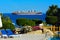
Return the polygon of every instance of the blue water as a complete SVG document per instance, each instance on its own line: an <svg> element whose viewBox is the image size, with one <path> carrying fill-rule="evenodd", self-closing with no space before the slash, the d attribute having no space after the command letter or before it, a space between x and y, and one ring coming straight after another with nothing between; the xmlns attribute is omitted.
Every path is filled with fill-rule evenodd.
<svg viewBox="0 0 60 40"><path fill-rule="evenodd" d="M60 37L54 37L52 38L50 39L52 40L60 40Z"/></svg>
<svg viewBox="0 0 60 40"><path fill-rule="evenodd" d="M15 15L10 13L8 14L2 14L5 16L9 16L13 23L16 23L16 19L18 18L22 18L33 19L39 19L43 21L45 21L46 14L38 15Z"/></svg>
<svg viewBox="0 0 60 40"><path fill-rule="evenodd" d="M60 34L60 32L57 33Z"/></svg>
<svg viewBox="0 0 60 40"><path fill-rule="evenodd" d="M60 37L56 36L58 37L51 37L47 40L60 40Z"/></svg>

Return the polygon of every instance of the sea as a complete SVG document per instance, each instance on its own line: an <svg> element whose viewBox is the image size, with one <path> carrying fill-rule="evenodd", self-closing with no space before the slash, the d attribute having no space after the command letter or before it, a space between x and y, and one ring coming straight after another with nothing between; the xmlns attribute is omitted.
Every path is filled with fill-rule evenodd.
<svg viewBox="0 0 60 40"><path fill-rule="evenodd" d="M16 24L16 19L21 18L33 19L38 19L44 21L45 21L46 16L47 15L43 13L42 15L18 15L10 13L4 13L3 16L8 16L12 21L12 23Z"/></svg>

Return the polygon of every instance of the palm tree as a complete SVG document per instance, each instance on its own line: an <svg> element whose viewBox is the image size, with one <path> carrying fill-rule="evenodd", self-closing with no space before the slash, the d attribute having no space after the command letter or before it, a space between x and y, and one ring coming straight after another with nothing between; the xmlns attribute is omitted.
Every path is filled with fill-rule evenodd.
<svg viewBox="0 0 60 40"><path fill-rule="evenodd" d="M49 16L52 16L56 14L58 8L57 5L51 5L53 6L49 6L49 8L46 14Z"/></svg>

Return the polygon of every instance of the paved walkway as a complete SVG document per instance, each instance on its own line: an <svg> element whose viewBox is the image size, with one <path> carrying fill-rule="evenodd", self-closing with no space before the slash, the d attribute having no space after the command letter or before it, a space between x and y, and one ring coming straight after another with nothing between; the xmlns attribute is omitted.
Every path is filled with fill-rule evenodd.
<svg viewBox="0 0 60 40"><path fill-rule="evenodd" d="M3 39L5 38L0 38L0 40L45 40L49 38L44 36L46 35L44 34L40 34L32 35L34 34L26 35L28 34L24 34L17 37L13 38L9 38Z"/></svg>

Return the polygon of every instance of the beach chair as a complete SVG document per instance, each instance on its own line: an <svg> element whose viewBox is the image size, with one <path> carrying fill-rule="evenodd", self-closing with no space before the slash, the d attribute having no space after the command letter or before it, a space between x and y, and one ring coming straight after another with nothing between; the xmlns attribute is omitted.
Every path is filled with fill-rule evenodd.
<svg viewBox="0 0 60 40"><path fill-rule="evenodd" d="M6 29L7 34L9 38L16 38L22 36L18 34L18 35L13 33L10 29Z"/></svg>
<svg viewBox="0 0 60 40"><path fill-rule="evenodd" d="M10 29L6 29L7 35L13 35L14 34Z"/></svg>
<svg viewBox="0 0 60 40"><path fill-rule="evenodd" d="M10 29L6 29L6 30L8 37L12 38L14 37L10 35L15 35Z"/></svg>
<svg viewBox="0 0 60 40"><path fill-rule="evenodd" d="M19 38L23 35L19 34L16 34L18 35L11 35L8 37Z"/></svg>
<svg viewBox="0 0 60 40"><path fill-rule="evenodd" d="M7 38L8 37L7 32L3 29L1 30L2 36L2 38Z"/></svg>

